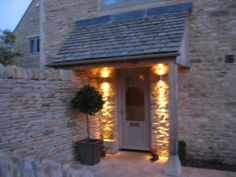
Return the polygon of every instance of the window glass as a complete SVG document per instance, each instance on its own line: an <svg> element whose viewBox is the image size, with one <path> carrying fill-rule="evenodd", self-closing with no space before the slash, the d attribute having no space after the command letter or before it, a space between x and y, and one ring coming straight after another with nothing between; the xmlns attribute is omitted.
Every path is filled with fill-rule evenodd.
<svg viewBox="0 0 236 177"><path fill-rule="evenodd" d="M133 78L126 78L126 89L125 93L126 99L126 120L129 121L144 121L145 119L145 105L144 84L144 80L141 78L135 77L131 77Z"/></svg>
<svg viewBox="0 0 236 177"><path fill-rule="evenodd" d="M29 49L30 53L39 53L40 51L40 38L39 37L36 37L29 39Z"/></svg>
<svg viewBox="0 0 236 177"><path fill-rule="evenodd" d="M153 2L158 1L156 0L101 0L101 3L102 7L106 9L107 8L116 8L128 5L132 5L144 3Z"/></svg>
<svg viewBox="0 0 236 177"><path fill-rule="evenodd" d="M103 5L112 5L117 3L117 0L103 0Z"/></svg>
<svg viewBox="0 0 236 177"><path fill-rule="evenodd" d="M35 46L35 42L34 39L31 39L30 42L30 52L33 53L34 51Z"/></svg>
<svg viewBox="0 0 236 177"><path fill-rule="evenodd" d="M40 52L40 39L38 37L37 42L37 52Z"/></svg>

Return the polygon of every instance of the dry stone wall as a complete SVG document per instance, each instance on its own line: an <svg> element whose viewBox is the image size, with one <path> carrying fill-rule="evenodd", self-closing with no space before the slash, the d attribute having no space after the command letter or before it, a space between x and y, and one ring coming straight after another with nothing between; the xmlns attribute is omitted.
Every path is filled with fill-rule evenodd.
<svg viewBox="0 0 236 177"><path fill-rule="evenodd" d="M2 149L9 153L23 156L31 155L38 159L55 159L61 161L67 161L72 160L72 143L86 137L86 127L83 115L75 111L71 107L70 102L76 92L80 88L87 82L84 72L74 73L72 71L60 70L54 70L24 69L14 66L10 66L4 67L0 64L0 138L0 149ZM95 128L96 124L91 124L91 133Z"/></svg>
<svg viewBox="0 0 236 177"><path fill-rule="evenodd" d="M0 176L3 177L94 177L94 174L88 170L84 168L78 169L71 168L69 165L64 165L64 166L51 160L47 160L41 161L35 160L31 157L22 158L16 157L11 157L9 156L5 153L0 151Z"/></svg>

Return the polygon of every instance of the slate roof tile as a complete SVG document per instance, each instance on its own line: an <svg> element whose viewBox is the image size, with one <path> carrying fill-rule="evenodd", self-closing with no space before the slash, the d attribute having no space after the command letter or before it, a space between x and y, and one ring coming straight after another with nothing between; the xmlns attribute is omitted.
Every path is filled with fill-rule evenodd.
<svg viewBox="0 0 236 177"><path fill-rule="evenodd" d="M62 46L57 55L53 63L66 63L72 61L80 61L93 59L115 58L128 56L132 56L174 52L178 52L185 28L185 24L188 14L192 7L192 3L184 3L186 4L181 4L158 8L155 8L143 11L138 11L110 16L101 17L85 20L81 20L76 23L76 27Z"/></svg>

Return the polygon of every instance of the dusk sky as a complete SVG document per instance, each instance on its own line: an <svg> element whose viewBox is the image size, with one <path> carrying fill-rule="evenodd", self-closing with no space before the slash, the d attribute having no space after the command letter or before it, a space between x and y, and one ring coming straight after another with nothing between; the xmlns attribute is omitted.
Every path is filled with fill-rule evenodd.
<svg viewBox="0 0 236 177"><path fill-rule="evenodd" d="M31 1L32 0L0 0L0 28L1 30L8 29L12 31L13 31L23 15L29 5Z"/></svg>

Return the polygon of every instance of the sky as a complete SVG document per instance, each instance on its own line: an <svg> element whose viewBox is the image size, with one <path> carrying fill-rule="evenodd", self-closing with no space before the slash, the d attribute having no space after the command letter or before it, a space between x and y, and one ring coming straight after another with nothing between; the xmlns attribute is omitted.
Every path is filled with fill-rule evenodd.
<svg viewBox="0 0 236 177"><path fill-rule="evenodd" d="M8 29L12 31L13 31L23 15L29 5L31 1L32 0L0 0L0 28L1 30Z"/></svg>

